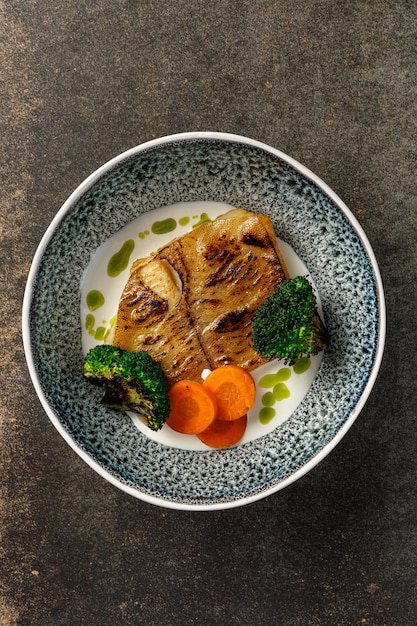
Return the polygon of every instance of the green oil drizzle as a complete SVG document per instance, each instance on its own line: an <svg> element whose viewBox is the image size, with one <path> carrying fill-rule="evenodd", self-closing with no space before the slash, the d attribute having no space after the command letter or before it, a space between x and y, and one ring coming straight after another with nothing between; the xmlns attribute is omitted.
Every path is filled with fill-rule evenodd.
<svg viewBox="0 0 417 626"><path fill-rule="evenodd" d="M273 394L275 398L277 401L281 401L290 397L290 391L285 383L280 382L275 385L273 389Z"/></svg>
<svg viewBox="0 0 417 626"><path fill-rule="evenodd" d="M262 404L267 407L269 406L269 407L274 405L276 400L275 396L273 392L266 392L266 393L262 395Z"/></svg>
<svg viewBox="0 0 417 626"><path fill-rule="evenodd" d="M91 313L86 315L85 322L85 327L89 335L98 341L105 340L107 336L108 336L116 318L116 315L112 317L108 326L106 320L102 320L102 325L95 328L96 319Z"/></svg>
<svg viewBox="0 0 417 626"><path fill-rule="evenodd" d="M158 235L168 233L173 231L177 227L177 223L175 219L171 218L166 218L165 220L159 221L155 221L152 225L151 229L153 233Z"/></svg>
<svg viewBox="0 0 417 626"><path fill-rule="evenodd" d="M291 377L291 372L290 368L286 367L280 369L277 374L277 382L283 382L287 380Z"/></svg>
<svg viewBox="0 0 417 626"><path fill-rule="evenodd" d="M263 407L259 413L259 419L262 424L267 424L275 417L276 411L272 406L277 402L282 401L290 397L290 391L284 381L288 381L291 376L291 369L288 367L282 367L275 373L263 375L258 382L258 386L265 389L272 389L272 391L268 391L263 394L261 399Z"/></svg>
<svg viewBox="0 0 417 626"><path fill-rule="evenodd" d="M104 305L105 300L104 296L100 291L96 290L92 290L88 292L86 298L86 302L87 306L90 311L94 311Z"/></svg>
<svg viewBox="0 0 417 626"><path fill-rule="evenodd" d="M208 221L211 221L207 213L203 212L204 213L201 213L199 220L196 224L193 225L193 228L195 228Z"/></svg>
<svg viewBox="0 0 417 626"><path fill-rule="evenodd" d="M107 330L105 327L101 326L100 326L95 330L94 334L94 338L97 340L103 340L106 334Z"/></svg>
<svg viewBox="0 0 417 626"><path fill-rule="evenodd" d="M259 387L264 388L269 388L273 387L276 382L276 374L267 374L260 378L258 382Z"/></svg>
<svg viewBox="0 0 417 626"><path fill-rule="evenodd" d="M262 424L267 424L275 417L276 413L275 409L271 407L265 407L260 410L259 415L259 419Z"/></svg>
<svg viewBox="0 0 417 626"><path fill-rule="evenodd" d="M134 249L135 245L134 240L130 239L125 242L117 253L116 253L111 257L107 267L107 272L108 276L114 278L118 276L121 272L127 268L129 262L130 256Z"/></svg>
<svg viewBox="0 0 417 626"><path fill-rule="evenodd" d="M94 315L90 314L87 314L86 316L85 323L85 327L86 329L89 333L90 334L94 333L95 318Z"/></svg>
<svg viewBox="0 0 417 626"><path fill-rule="evenodd" d="M177 222L175 219L170 217L163 220L157 221L154 222L151 227L151 232L154 234L159 235L168 233L174 231L177 226ZM193 215L192 218L188 216L184 216L179 219L178 224L181 226L185 226L189 224L192 219L199 221L193 225L193 229L194 228L204 223L204 222L211 221L207 213L204 212L199 215ZM150 234L150 230L145 230L138 233L138 237L143 240Z"/></svg>
<svg viewBox="0 0 417 626"><path fill-rule="evenodd" d="M277 383L283 382L289 379L291 375L291 369L286 367L282 368L277 372L273 374L269 374L265 375L259 380L258 385L263 388L270 388L274 387Z"/></svg>
<svg viewBox="0 0 417 626"><path fill-rule="evenodd" d="M294 372L299 375L305 372L309 369L311 365L311 361L309 357L305 357L296 361L296 362L293 366Z"/></svg>

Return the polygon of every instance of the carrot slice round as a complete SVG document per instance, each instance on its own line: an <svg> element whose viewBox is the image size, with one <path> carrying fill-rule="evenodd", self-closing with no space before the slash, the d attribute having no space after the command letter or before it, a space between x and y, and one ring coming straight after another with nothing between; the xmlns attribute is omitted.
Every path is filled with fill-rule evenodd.
<svg viewBox="0 0 417 626"><path fill-rule="evenodd" d="M171 407L170 414L166 420L166 424L175 431L184 434L190 434L195 435L205 430L214 420L216 416L216 402L210 391L204 388L202 384L191 380L180 380L172 385L168 391Z"/></svg>
<svg viewBox="0 0 417 626"><path fill-rule="evenodd" d="M253 378L249 372L240 366L232 365L225 365L215 369L207 376L203 382L203 387L211 391L215 397L217 404L217 419L226 421L238 419L246 414L252 407L255 401L256 391L256 386Z"/></svg>
<svg viewBox="0 0 417 626"><path fill-rule="evenodd" d="M242 438L246 429L248 420L247 415L245 415L235 420L229 421L215 419L206 430L196 436L206 445L213 448L225 448L230 447L238 443Z"/></svg>

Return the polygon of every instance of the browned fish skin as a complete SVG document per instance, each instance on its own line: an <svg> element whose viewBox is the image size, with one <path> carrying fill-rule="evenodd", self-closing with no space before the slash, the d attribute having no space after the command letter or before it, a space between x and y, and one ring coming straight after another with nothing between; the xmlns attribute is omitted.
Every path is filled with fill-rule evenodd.
<svg viewBox="0 0 417 626"><path fill-rule="evenodd" d="M251 370L266 361L251 348L251 320L255 311L277 285L287 277L276 250L276 246L262 220L256 215L237 209L189 233L180 239L183 262L187 269L188 283L187 301L200 341L212 367L227 364L236 364Z"/></svg>
<svg viewBox="0 0 417 626"><path fill-rule="evenodd" d="M201 371L210 366L188 312L184 291L182 287L184 272L181 257L178 253L178 242L174 241L154 256L169 262L174 271L177 271L180 281L175 306L170 307L169 302L161 297L144 284L140 276L142 268L148 263L149 259L135 261L120 300L115 329L113 344L130 351L145 350L161 364L169 383L185 378L200 379Z"/></svg>
<svg viewBox="0 0 417 626"><path fill-rule="evenodd" d="M201 370L227 364L236 364L250 370L266 362L251 347L251 322L254 312L280 282L288 276L269 219L237 208L213 221L204 224L164 247L149 257L135 262L120 301L113 343L125 349L134 351L145 350L160 362L170 383L186 378L201 381Z"/></svg>

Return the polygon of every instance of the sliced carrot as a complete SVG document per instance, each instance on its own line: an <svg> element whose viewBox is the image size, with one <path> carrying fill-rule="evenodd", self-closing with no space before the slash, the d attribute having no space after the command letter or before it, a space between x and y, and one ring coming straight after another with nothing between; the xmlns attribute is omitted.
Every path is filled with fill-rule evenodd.
<svg viewBox="0 0 417 626"><path fill-rule="evenodd" d="M207 376L203 382L203 387L211 391L215 397L217 404L217 419L226 421L238 419L247 413L252 407L255 401L256 390L256 386L253 378L249 372L243 368L235 365L225 365L215 369Z"/></svg>
<svg viewBox="0 0 417 626"><path fill-rule="evenodd" d="M216 402L210 391L204 388L202 384L191 380L180 380L172 385L168 392L171 406L171 410L166 422L174 431L184 434L197 434L205 430L214 420L216 416Z"/></svg>
<svg viewBox="0 0 417 626"><path fill-rule="evenodd" d="M233 446L241 440L246 430L248 420L247 415L245 415L235 420L229 421L215 419L206 430L196 436L206 445L213 448L225 448Z"/></svg>

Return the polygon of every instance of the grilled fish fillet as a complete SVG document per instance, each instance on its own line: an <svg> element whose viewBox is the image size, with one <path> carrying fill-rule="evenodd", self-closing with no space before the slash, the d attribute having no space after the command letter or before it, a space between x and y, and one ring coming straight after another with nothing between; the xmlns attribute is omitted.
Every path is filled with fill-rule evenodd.
<svg viewBox="0 0 417 626"><path fill-rule="evenodd" d="M135 261L120 300L112 344L131 351L145 350L161 364L169 383L185 378L201 381L201 370L227 364L235 364L250 370L266 362L251 346L251 321L255 311L280 282L289 277L269 218L239 209L235 209L197 228L160 249L149 257Z"/></svg>

